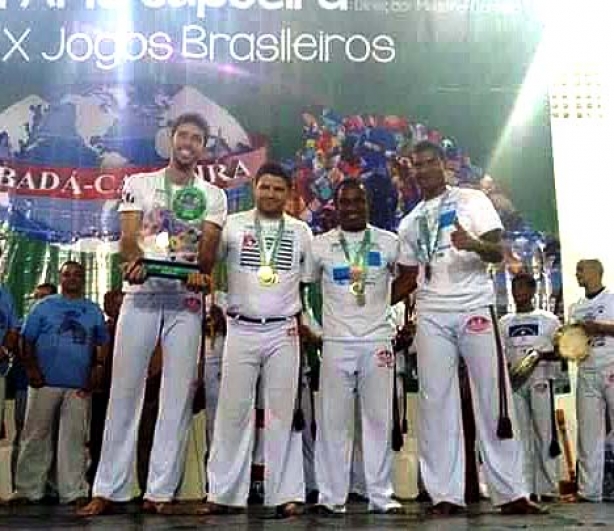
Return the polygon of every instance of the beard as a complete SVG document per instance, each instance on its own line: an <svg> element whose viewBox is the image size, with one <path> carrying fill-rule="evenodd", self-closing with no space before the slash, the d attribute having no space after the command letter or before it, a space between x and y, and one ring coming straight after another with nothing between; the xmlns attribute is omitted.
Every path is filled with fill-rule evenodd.
<svg viewBox="0 0 614 531"><path fill-rule="evenodd" d="M191 151L190 152L189 156L183 155L182 153L183 149L174 149L172 154L172 158L173 162L178 169L183 170L188 170L194 167L198 162L200 158L197 152Z"/></svg>

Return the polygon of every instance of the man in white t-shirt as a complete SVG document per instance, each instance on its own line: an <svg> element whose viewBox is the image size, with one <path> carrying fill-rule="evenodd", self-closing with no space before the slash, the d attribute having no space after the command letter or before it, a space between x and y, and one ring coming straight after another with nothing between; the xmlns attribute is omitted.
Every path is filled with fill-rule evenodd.
<svg viewBox="0 0 614 531"><path fill-rule="evenodd" d="M207 122L198 114L184 114L177 118L171 130L172 153L169 166L157 172L133 175L125 181L120 209L121 233L120 250L124 263L125 294L117 325L110 396L100 462L93 488L93 500L79 512L85 517L110 512L114 503L130 501L132 496L138 427L149 361L159 339L164 359L159 413L156 425L143 508L147 512L172 512L171 504L182 476L186 444L192 416L192 404L196 385L202 314L202 290L213 265L227 212L226 198L223 191L207 182L196 173L196 165L203 156L208 136ZM197 265L197 271L191 273L186 282L174 279L147 277L142 258L147 258Z"/></svg>
<svg viewBox="0 0 614 531"><path fill-rule="evenodd" d="M609 416L611 425L614 425L614 294L608 291L602 284L603 266L599 260L592 259L579 261L576 268L576 276L579 286L585 289L585 296L571 306L569 314L571 322L582 323L587 333L591 336L590 353L587 359L578 364L576 399L578 434L578 490L577 501L601 502L603 492L605 425L605 415Z"/></svg>
<svg viewBox="0 0 614 531"><path fill-rule="evenodd" d="M327 513L343 513L349 492L354 436L354 420L356 396L360 402L364 470L370 511L380 513L401 512L402 506L392 499L393 491L391 474L393 456L391 447L393 386L395 359L391 344L395 331L388 318L392 283L398 254L398 240L396 235L367 224L368 208L367 192L360 180L348 179L341 183L335 193L335 202L339 218L339 227L315 238L313 248L315 278L321 280L323 297L323 346L319 403L317 409L318 434L315 450L315 465L319 491L319 507Z"/></svg>
<svg viewBox="0 0 614 531"><path fill-rule="evenodd" d="M417 280L419 284L416 296L417 324L416 341L420 390L418 402L420 468L425 486L433 501L432 514L444 516L461 512L464 506L464 458L458 369L460 355L464 358L472 385L476 425L491 499L506 514L539 514L543 510L529 500L522 473L522 448L520 440L512 437L510 413L511 393L494 312L494 290L486 265L502 261L502 223L488 198L480 191L447 187L445 180L444 155L439 145L423 142L414 147L414 169L424 200L402 220L399 230L401 249L399 260L400 269L413 279L396 287L392 302L400 301Z"/></svg>
<svg viewBox="0 0 614 531"><path fill-rule="evenodd" d="M247 506L254 435L254 406L257 380L260 375L265 415L264 460L266 467L264 482L265 506L274 508L280 518L301 513L305 495L302 449L302 423L296 422L295 407L299 385L300 359L298 317L302 310L300 291L302 282L311 282L312 268L311 247L312 233L305 223L283 213L292 185L291 178L279 164L266 163L258 171L254 179L255 209L230 216L223 233L219 254L226 259L228 278L227 339L224 350L221 381L213 440L208 469L209 503L199 509L199 514L225 514Z"/></svg>
<svg viewBox="0 0 614 531"><path fill-rule="evenodd" d="M512 279L512 293L517 311L503 316L500 321L500 327L505 347L506 358L509 366L513 367L522 361L528 354L530 350L536 350L546 355L550 353L552 359L542 359L526 382L514 392L514 401L517 419L518 434L524 444L524 476L532 498L536 502L538 497L544 502L552 502L558 498L558 485L560 473L560 447L557 436L554 403L554 382L560 377L561 361L555 361L554 354L553 338L560 325L559 319L553 313L533 307L536 290L536 282L533 276L527 273L520 273Z"/></svg>

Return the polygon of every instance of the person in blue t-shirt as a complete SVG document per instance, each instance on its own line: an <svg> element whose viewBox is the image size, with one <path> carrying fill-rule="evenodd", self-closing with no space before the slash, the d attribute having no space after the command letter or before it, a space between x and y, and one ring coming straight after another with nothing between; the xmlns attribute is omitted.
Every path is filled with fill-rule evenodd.
<svg viewBox="0 0 614 531"><path fill-rule="evenodd" d="M90 389L104 359L108 338L103 314L99 307L84 297L85 271L83 265L69 260L60 269L61 294L49 296L37 303L27 317L22 329L22 359L29 381L28 404L22 438L22 447L18 459L14 503L41 501L45 493L45 485L53 454L51 435L54 416L59 415L59 432L57 456L57 485L61 503L83 504L87 500L88 488L86 477L86 444L88 437L87 427L90 410Z"/></svg>

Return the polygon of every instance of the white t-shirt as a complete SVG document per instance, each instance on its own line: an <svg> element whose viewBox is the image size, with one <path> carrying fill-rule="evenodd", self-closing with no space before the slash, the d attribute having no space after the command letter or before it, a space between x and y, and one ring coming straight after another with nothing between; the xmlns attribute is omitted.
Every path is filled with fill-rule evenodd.
<svg viewBox="0 0 614 531"><path fill-rule="evenodd" d="M460 251L453 247L450 236L456 229L454 224L457 220L472 236L477 237L494 230L503 229L501 221L491 202L483 192L475 190L450 187L443 195L428 201L421 201L415 209L402 220L399 229L400 249L399 264L410 266L421 266L421 273L418 279L416 306L417 310L442 312L467 311L494 304L494 286L487 272L487 264L474 252ZM425 281L425 267L431 252L431 281Z"/></svg>
<svg viewBox="0 0 614 531"><path fill-rule="evenodd" d="M512 367L525 357L531 349L542 351L553 351L553 338L556 331L560 326L559 319L553 313L536 308L533 312L508 314L500 318L500 325L501 333L504 344L505 355L508 362ZM540 361L529 381L549 379L556 379L560 377L561 367L561 362Z"/></svg>
<svg viewBox="0 0 614 531"><path fill-rule="evenodd" d="M583 298L571 306L569 313L571 322L601 321L614 322L614 293L605 290L592 299ZM580 369L602 368L610 364L614 363L614 336L593 336L591 339L591 351L589 357L583 362L578 365Z"/></svg>
<svg viewBox="0 0 614 531"><path fill-rule="evenodd" d="M206 210L201 219L187 222L176 218L169 204L171 200L165 185L166 168L152 173L134 174L125 180L119 212L142 212L142 225L140 235L140 244L146 258L177 261L183 263L197 263L198 244L203 222L210 222L222 228L225 222L227 213L227 202L225 192L196 175L192 184L204 193L206 201ZM151 278L141 285L125 285L125 292L172 292L186 290L184 284L178 280ZM183 187L171 185L171 195Z"/></svg>
<svg viewBox="0 0 614 531"><path fill-rule="evenodd" d="M271 287L261 286L256 275L261 264L259 246L255 225L255 209L230 215L222 236L219 255L226 259L228 274L228 314L239 314L248 318L290 317L301 312L300 283L312 282L313 269L311 248L313 236L307 224L295 218L284 214L285 225L274 264L279 277L279 282ZM280 220L269 220L261 218L262 233L267 249L271 249L278 232Z"/></svg>
<svg viewBox="0 0 614 531"><path fill-rule="evenodd" d="M327 340L390 340L394 334L394 328L389 317L391 294L391 284L398 254L398 239L396 234L368 225L371 235L371 245L367 258L367 271L365 283L365 291L366 305L359 306L350 291L350 265L345 256L340 240L340 229L334 229L315 238L313 247L315 278L321 278L323 299L323 338ZM361 231L355 233L343 232L348 244L350 257L354 257L361 245L365 232Z"/></svg>

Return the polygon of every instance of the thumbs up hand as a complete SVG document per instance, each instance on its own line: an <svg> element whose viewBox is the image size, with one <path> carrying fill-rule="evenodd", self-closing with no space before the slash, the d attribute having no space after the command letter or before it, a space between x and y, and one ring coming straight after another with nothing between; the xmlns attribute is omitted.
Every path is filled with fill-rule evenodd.
<svg viewBox="0 0 614 531"><path fill-rule="evenodd" d="M455 231L451 235L451 240L452 244L457 250L472 251L476 251L479 247L479 240L470 235L457 219L454 224L455 226Z"/></svg>

